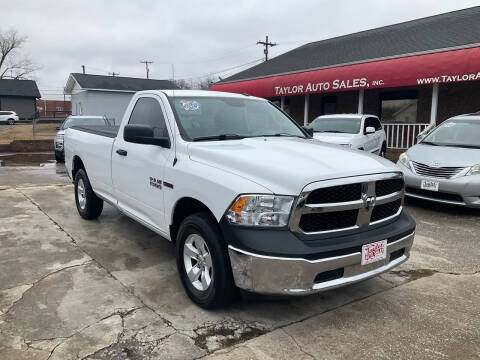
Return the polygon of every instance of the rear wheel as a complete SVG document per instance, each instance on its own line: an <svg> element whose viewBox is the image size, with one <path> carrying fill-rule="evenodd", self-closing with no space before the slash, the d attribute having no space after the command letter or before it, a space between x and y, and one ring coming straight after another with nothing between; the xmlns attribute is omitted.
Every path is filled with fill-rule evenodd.
<svg viewBox="0 0 480 360"><path fill-rule="evenodd" d="M83 218L88 220L95 219L99 217L103 209L103 200L96 196L92 188L87 175L84 169L81 169L76 172L74 186L75 184L75 198L77 209L79 213Z"/></svg>
<svg viewBox="0 0 480 360"><path fill-rule="evenodd" d="M7 125L14 125L15 122L14 119L8 119L7 123L9 124Z"/></svg>
<svg viewBox="0 0 480 360"><path fill-rule="evenodd" d="M177 266L182 283L189 297L200 306L207 309L218 308L229 304L237 293L234 283L226 246L217 224L208 213L197 213L186 218L180 226L176 240L177 250Z"/></svg>

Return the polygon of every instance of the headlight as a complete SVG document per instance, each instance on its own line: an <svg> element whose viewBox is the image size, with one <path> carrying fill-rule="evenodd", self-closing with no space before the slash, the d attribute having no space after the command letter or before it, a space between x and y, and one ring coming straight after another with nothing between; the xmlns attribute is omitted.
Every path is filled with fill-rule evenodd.
<svg viewBox="0 0 480 360"><path fill-rule="evenodd" d="M480 173L480 164L478 164L473 166L472 166L465 176L474 175L479 175Z"/></svg>
<svg viewBox="0 0 480 360"><path fill-rule="evenodd" d="M405 151L404 153L402 153L399 157L399 161L405 166L410 169L410 165L408 156L407 155Z"/></svg>
<svg viewBox="0 0 480 360"><path fill-rule="evenodd" d="M64 135L60 134L58 135L56 135L55 140L58 142L63 142L64 140Z"/></svg>
<svg viewBox="0 0 480 360"><path fill-rule="evenodd" d="M228 211L226 215L230 223L239 225L256 226L282 227L287 225L294 198L293 196L288 196L260 195L255 194L251 195L242 195L238 197Z"/></svg>

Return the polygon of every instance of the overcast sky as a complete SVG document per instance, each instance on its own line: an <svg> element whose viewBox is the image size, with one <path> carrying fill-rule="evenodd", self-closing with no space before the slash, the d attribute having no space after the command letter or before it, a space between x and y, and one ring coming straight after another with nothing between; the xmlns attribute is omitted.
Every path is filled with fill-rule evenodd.
<svg viewBox="0 0 480 360"><path fill-rule="evenodd" d="M33 2L25 0L0 0L1 18L0 29L4 31L12 28L29 37L23 51L43 68L34 75L44 98L57 98L65 85L70 72L81 72L81 64L85 65L87 73L106 75L113 71L123 76L145 77L145 67L138 61L147 59L154 62L151 66L150 77L157 79L172 78L172 62L175 69L175 78L183 78L194 82L210 73L215 75L227 76L246 68L238 66L263 58L263 48L255 43L269 34L270 40L280 44L270 50L272 57L309 42L478 5L480 1L466 0L337 0L289 0L247 0L157 1L153 0L69 1L47 0Z"/></svg>

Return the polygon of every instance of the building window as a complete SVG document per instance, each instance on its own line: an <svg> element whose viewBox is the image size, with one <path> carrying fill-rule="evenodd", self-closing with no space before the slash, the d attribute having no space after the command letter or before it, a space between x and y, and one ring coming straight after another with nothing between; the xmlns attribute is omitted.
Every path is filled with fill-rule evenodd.
<svg viewBox="0 0 480 360"><path fill-rule="evenodd" d="M401 100L382 100L382 121L389 123L415 123L417 114L417 99L403 99Z"/></svg>
<svg viewBox="0 0 480 360"><path fill-rule="evenodd" d="M61 106L57 106L56 109L56 111L63 111L63 107Z"/></svg>
<svg viewBox="0 0 480 360"><path fill-rule="evenodd" d="M381 121L387 123L416 123L417 117L418 95L416 91L400 91L398 92L392 92L381 94Z"/></svg>

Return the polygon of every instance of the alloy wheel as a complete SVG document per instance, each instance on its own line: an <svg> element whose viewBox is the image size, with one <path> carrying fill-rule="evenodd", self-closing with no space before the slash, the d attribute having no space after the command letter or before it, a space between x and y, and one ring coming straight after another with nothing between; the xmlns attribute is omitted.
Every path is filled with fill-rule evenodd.
<svg viewBox="0 0 480 360"><path fill-rule="evenodd" d="M185 241L183 249L184 265L188 279L195 288L200 291L206 291L210 286L212 282L213 272L213 268L211 254L205 241L201 235L197 234L190 234Z"/></svg>

